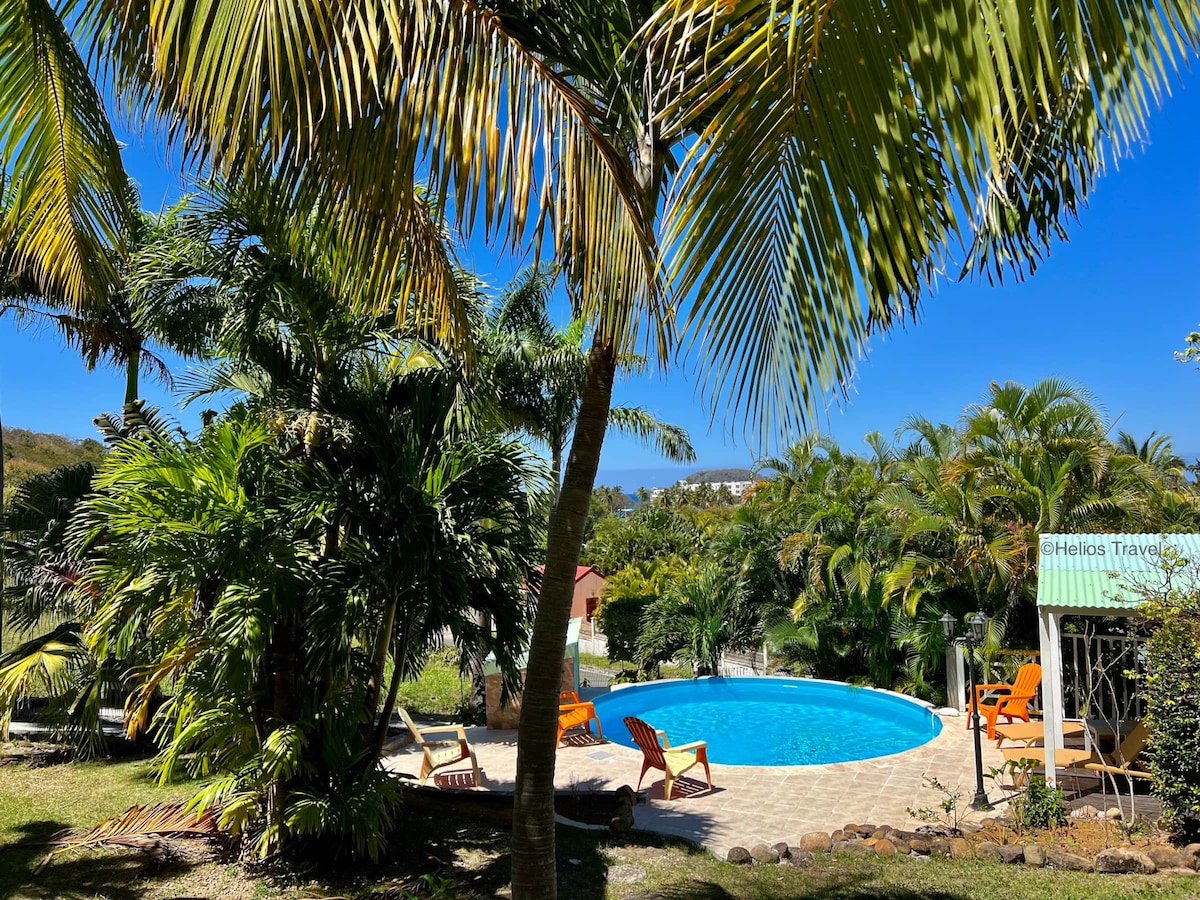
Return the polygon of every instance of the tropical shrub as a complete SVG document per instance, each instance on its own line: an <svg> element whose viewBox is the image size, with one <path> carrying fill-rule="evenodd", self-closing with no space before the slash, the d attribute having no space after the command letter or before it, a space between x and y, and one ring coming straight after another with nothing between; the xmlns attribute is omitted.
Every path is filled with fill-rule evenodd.
<svg viewBox="0 0 1200 900"><path fill-rule="evenodd" d="M642 617L647 609L657 598L653 596L637 595L623 595L605 598L599 607L596 618L597 624L607 639L607 653L610 661L636 661L638 642L640 638Z"/></svg>
<svg viewBox="0 0 1200 900"><path fill-rule="evenodd" d="M1195 584L1183 589L1171 588L1142 606L1142 614L1150 630L1146 645L1146 674L1144 687L1147 704L1147 722L1151 733L1148 750L1154 792L1162 802L1165 818L1179 835L1189 840L1200 838L1200 717L1200 590Z"/></svg>

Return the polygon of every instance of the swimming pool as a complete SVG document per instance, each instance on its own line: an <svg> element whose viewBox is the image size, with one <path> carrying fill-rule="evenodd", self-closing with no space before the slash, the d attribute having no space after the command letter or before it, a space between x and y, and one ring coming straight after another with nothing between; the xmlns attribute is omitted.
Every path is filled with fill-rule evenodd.
<svg viewBox="0 0 1200 900"><path fill-rule="evenodd" d="M594 700L605 738L626 746L635 746L622 720L632 715L665 732L673 744L706 740L710 762L732 765L778 766L829 763L867 759L909 750L933 739L942 730L940 721L925 704L896 694L837 682L772 677L768 678L707 678L658 682L617 689Z"/></svg>

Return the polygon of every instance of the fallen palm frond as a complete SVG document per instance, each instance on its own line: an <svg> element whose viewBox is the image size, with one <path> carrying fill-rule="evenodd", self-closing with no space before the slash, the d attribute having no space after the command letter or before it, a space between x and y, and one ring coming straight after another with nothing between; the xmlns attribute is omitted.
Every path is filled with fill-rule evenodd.
<svg viewBox="0 0 1200 900"><path fill-rule="evenodd" d="M37 867L36 872L41 872L57 853L72 849L96 849L102 847L129 847L157 857L165 857L166 849L161 838L214 838L222 835L217 822L219 810L211 807L198 814L181 802L144 807L136 805L118 815L105 820L88 830L72 829L61 833L46 841L22 846L48 845L55 848Z"/></svg>

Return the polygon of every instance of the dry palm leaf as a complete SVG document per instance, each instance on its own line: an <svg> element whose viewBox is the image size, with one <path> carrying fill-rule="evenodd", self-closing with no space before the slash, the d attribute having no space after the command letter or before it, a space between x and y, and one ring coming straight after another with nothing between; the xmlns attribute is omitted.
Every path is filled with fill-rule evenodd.
<svg viewBox="0 0 1200 900"><path fill-rule="evenodd" d="M88 830L72 829L59 834L44 843L56 848L37 866L36 872L41 872L56 854L71 849L94 849L105 846L116 846L132 848L159 858L164 857L167 850L161 838L215 838L221 835L217 818L218 810L210 808L199 814L187 808L185 803L171 803L144 807L136 805L118 815L105 820Z"/></svg>

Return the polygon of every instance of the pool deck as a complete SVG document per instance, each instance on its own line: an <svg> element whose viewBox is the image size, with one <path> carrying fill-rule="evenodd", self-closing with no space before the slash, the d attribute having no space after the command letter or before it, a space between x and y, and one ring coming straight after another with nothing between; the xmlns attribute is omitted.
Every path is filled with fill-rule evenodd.
<svg viewBox="0 0 1200 900"><path fill-rule="evenodd" d="M691 839L722 859L731 847L785 841L794 844L808 831L832 831L850 823L904 827L920 824L907 809L938 808L945 796L924 783L926 775L962 794L960 805L968 821L997 813L981 813L968 809L975 790L973 742L964 717L945 717L940 734L928 743L903 753L861 761L803 766L745 766L711 765L714 788L710 793L703 781L703 770L694 769L676 783L675 798L664 801L661 773L651 770L642 786L649 802L634 807L635 828ZM557 750L556 785L561 788L604 789L637 785L642 759L640 751L611 743L587 743L585 738L570 738ZM469 740L476 752L486 790L512 791L516 765L516 730L467 729ZM386 764L392 771L417 775L422 754L411 744L387 756ZM1004 761L993 742L983 741L984 786L994 801L1001 792L985 773ZM471 787L470 765L441 770L431 781L444 786Z"/></svg>

